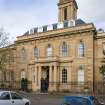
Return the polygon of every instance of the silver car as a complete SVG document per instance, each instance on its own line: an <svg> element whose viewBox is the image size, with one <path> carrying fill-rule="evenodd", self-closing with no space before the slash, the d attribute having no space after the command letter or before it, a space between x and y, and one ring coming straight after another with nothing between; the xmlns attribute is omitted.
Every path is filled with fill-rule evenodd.
<svg viewBox="0 0 105 105"><path fill-rule="evenodd" d="M29 100L25 98L23 98L15 92L11 91L0 91L0 105L31 105Z"/></svg>

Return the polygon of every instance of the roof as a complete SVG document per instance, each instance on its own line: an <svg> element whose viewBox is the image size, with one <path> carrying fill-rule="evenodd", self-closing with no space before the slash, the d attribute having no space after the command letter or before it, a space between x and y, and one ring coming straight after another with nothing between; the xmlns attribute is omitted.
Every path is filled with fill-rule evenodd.
<svg viewBox="0 0 105 105"><path fill-rule="evenodd" d="M77 26L81 25L86 24L82 19L78 19L76 20L72 20L61 22L60 22L53 24L43 26L39 27L37 27L33 28L28 31L24 33L24 35L28 35L41 32L46 32L50 30L62 29L61 28L63 29L64 28L72 27L73 26Z"/></svg>
<svg viewBox="0 0 105 105"><path fill-rule="evenodd" d="M76 26L82 25L83 24L87 24L81 19L77 19L75 22Z"/></svg>

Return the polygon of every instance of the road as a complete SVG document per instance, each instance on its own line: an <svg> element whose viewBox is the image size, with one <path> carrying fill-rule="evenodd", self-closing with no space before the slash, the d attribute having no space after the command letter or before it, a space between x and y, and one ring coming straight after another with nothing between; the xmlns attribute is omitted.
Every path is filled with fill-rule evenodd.
<svg viewBox="0 0 105 105"><path fill-rule="evenodd" d="M23 95L24 97L29 99L31 101L31 105L61 105L61 104L63 100L63 96L57 95L46 94L42 94L28 93L22 93L22 97Z"/></svg>
<svg viewBox="0 0 105 105"><path fill-rule="evenodd" d="M65 95L61 94L44 94L38 93L40 94L35 93L31 93L21 92L20 93L23 97L27 98L31 101L31 105L61 105L61 104L63 101L63 99ZM98 99L102 100L100 101L103 102L105 103L105 99L103 96Z"/></svg>

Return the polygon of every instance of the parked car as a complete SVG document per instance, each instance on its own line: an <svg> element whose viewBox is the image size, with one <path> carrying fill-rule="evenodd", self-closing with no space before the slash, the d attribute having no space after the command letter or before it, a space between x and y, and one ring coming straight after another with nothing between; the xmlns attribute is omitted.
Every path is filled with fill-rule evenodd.
<svg viewBox="0 0 105 105"><path fill-rule="evenodd" d="M92 96L65 96L64 98L64 102L60 105L104 105L104 103L98 102L100 101L96 98Z"/></svg>
<svg viewBox="0 0 105 105"><path fill-rule="evenodd" d="M29 100L25 98L22 97L15 92L11 91L0 91L0 105L31 105Z"/></svg>

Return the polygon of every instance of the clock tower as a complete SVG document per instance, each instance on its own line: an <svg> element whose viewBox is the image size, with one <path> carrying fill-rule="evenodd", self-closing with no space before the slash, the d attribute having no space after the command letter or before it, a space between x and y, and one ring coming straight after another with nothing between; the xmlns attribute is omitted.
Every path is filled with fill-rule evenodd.
<svg viewBox="0 0 105 105"><path fill-rule="evenodd" d="M76 1L74 0L59 0L58 6L59 10L59 12L58 21L61 22L68 20L76 20L77 18L77 12L78 6Z"/></svg>

